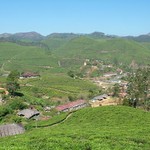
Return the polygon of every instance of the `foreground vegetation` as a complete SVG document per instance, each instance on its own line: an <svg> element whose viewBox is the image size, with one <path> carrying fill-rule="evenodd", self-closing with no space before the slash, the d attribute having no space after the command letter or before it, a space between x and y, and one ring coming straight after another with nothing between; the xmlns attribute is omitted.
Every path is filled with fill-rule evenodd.
<svg viewBox="0 0 150 150"><path fill-rule="evenodd" d="M22 135L18 135L14 137L10 137L2 138L0 142L0 149L22 149L26 150L31 149L36 150L55 149L60 150L67 149L80 150L78 149L87 150L93 149L95 150L102 149L106 150L107 149L132 149L136 150L141 149L141 150L145 149L149 149L150 143L150 138L149 134L150 130L150 116L149 112L144 112L144 111L132 108L119 106L109 106L105 107L91 108L86 108L78 111L73 114L63 123L56 126L49 127L36 129L29 131Z"/></svg>

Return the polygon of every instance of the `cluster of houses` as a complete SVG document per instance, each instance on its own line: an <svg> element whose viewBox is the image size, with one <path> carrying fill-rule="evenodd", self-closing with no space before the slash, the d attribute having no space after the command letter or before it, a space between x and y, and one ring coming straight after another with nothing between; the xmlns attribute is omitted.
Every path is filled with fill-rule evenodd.
<svg viewBox="0 0 150 150"><path fill-rule="evenodd" d="M101 104L102 100L103 101L107 99L108 99L109 96L106 94L102 94L104 95L100 95L95 97L88 102L88 101L81 99L71 102L69 102L65 104L57 106L55 108L58 112L58 113L62 112L66 112L73 111L86 107L90 105L93 107L103 106ZM5 125L1 125L0 128L0 137L10 136L12 135L21 134L25 132L25 129L19 124L9 124ZM40 113L39 111L34 108L30 108L28 109L24 109L18 112L17 115L23 117L27 119L37 119L39 117Z"/></svg>
<svg viewBox="0 0 150 150"><path fill-rule="evenodd" d="M54 108L58 111L56 112L64 112L73 111L89 106L94 107L103 106L102 102L109 99L110 96L106 94L102 94L102 95L97 96L90 100L89 99L89 103L87 100L80 99L72 102L69 102L65 104L57 106ZM40 112L33 108L29 108L31 109L25 109L18 112L17 115L21 116L27 119L30 119L40 115ZM47 109L43 109L46 111L47 111ZM48 111L50 111L49 109Z"/></svg>
<svg viewBox="0 0 150 150"><path fill-rule="evenodd" d="M65 104L57 106L55 108L58 113L63 112L75 111L76 110L89 106L94 107L103 106L105 101L109 100L110 96L106 94L102 94L102 95L97 96L88 101L81 99L71 102L69 102ZM25 131L25 129L19 124L8 124L6 125L1 125L0 128L0 137L9 136L24 133ZM40 112L37 110L33 108L28 108L30 109L24 109L18 112L17 115L21 117L23 117L27 119L39 119L39 116L41 116ZM36 73L28 72L23 72L25 73L21 74L20 78L32 78L39 77L40 75ZM116 73L109 73L104 75L105 78L109 78L113 77L117 75ZM45 110L44 108L44 111L48 111L52 110L48 107L47 106ZM125 85L122 85L122 92L123 94L124 90Z"/></svg>

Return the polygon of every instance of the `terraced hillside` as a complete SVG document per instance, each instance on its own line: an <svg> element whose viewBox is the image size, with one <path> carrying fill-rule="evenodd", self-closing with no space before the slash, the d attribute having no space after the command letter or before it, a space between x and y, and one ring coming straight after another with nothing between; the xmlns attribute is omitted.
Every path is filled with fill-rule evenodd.
<svg viewBox="0 0 150 150"><path fill-rule="evenodd" d="M116 61L119 63L130 64L133 60L139 64L150 64L150 52L149 43L143 43L121 38L105 38L107 37L101 38L94 38L86 36L70 34L63 34L60 36L56 34L49 36L45 37L40 43L25 42L23 45L19 45L15 43L11 42L0 42L0 52L1 54L0 59L0 63L1 71L8 71L12 69L27 70L31 69L35 71L42 70L48 70L54 72L59 70L63 71L63 69L67 71L71 69L78 69L82 66L85 59L96 59L101 60L112 63L116 63ZM40 44L41 43L45 44L45 48ZM46 49L47 46L50 49Z"/></svg>
<svg viewBox="0 0 150 150"><path fill-rule="evenodd" d="M15 69L17 69L21 71L26 70L33 70L37 71L45 67L45 66L49 66L49 67L53 66L58 66L57 61L58 60L50 55L47 55L46 50L42 48L34 46L24 46L9 42L0 42L0 64L1 68L0 69L2 72L9 71Z"/></svg>
<svg viewBox="0 0 150 150"><path fill-rule="evenodd" d="M120 150L125 149L143 149L148 150L150 145L150 138L149 134L150 130L150 116L149 112L144 112L144 111L127 107L117 106L106 106L108 107L90 108L86 108L73 113L66 121L57 125L43 128L35 129L31 131L28 131L24 134L13 137L2 138L0 141L0 145L1 145L0 149L22 149L26 150L30 149L37 150L54 149L61 150L70 149L77 150L82 149L88 150L92 149L97 150L101 149L105 150L107 149L109 150L116 149Z"/></svg>
<svg viewBox="0 0 150 150"><path fill-rule="evenodd" d="M54 51L53 52L56 56L61 57L68 58L89 59L96 59L113 62L117 59L118 62L129 64L134 60L138 63L141 64L149 63L150 57L150 50L147 46L137 42L130 40L123 39L119 38L107 39L96 39L98 40L88 38L86 37L79 37L71 40L65 44L58 48Z"/></svg>

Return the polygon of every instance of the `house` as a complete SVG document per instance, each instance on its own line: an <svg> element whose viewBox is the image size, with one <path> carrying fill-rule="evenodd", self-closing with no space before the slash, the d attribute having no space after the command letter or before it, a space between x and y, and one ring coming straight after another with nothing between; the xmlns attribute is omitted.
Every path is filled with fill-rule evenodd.
<svg viewBox="0 0 150 150"><path fill-rule="evenodd" d="M115 78L114 79L110 79L109 82L115 84L120 84L121 82L122 81Z"/></svg>
<svg viewBox="0 0 150 150"><path fill-rule="evenodd" d="M102 94L104 95L100 95L95 97L89 101L89 102L92 108L93 107L98 107L103 105L103 102L109 99L108 97L110 97L106 94Z"/></svg>
<svg viewBox="0 0 150 150"><path fill-rule="evenodd" d="M109 96L106 94L101 95L97 96L92 99L92 102L99 101L100 101L107 98Z"/></svg>
<svg viewBox="0 0 150 150"><path fill-rule="evenodd" d="M20 116L25 116L23 117L29 119L35 116L37 116L41 113L40 112L34 109L26 109L19 111L17 114Z"/></svg>
<svg viewBox="0 0 150 150"><path fill-rule="evenodd" d="M107 74L106 72L103 76L108 78L112 77L117 76L117 73L109 72Z"/></svg>
<svg viewBox="0 0 150 150"><path fill-rule="evenodd" d="M56 110L60 112L64 112L76 110L87 106L87 102L84 100L79 100L71 102L70 102L66 104L57 106L56 109Z"/></svg>
<svg viewBox="0 0 150 150"><path fill-rule="evenodd" d="M21 134L25 132L25 130L22 125L18 124L7 124L5 125L1 125L0 128L0 137L2 137L14 135Z"/></svg>
<svg viewBox="0 0 150 150"><path fill-rule="evenodd" d="M107 95L108 94L105 94L95 97L91 100L89 102L92 108L93 107L105 106L112 105L118 105L119 103L119 99L116 99Z"/></svg>
<svg viewBox="0 0 150 150"><path fill-rule="evenodd" d="M21 74L20 79L25 78L35 78L41 76L37 73L31 72L25 72Z"/></svg>

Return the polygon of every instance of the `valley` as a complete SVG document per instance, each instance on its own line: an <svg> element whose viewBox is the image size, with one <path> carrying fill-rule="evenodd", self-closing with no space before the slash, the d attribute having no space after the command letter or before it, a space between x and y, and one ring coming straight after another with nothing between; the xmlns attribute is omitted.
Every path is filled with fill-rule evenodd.
<svg viewBox="0 0 150 150"><path fill-rule="evenodd" d="M149 42L150 36L144 35L137 37L123 37L107 35L100 32L96 32L89 34L59 33L54 33L47 36L43 36L35 32L28 33L6 34L0 34L0 139L0 149L77 149L133 149L148 149L150 144L148 134L150 130L149 126L150 122L149 118L150 102L150 51ZM14 133L7 134L4 130L4 125L10 125L15 124L21 124L25 130L22 135L16 134L14 137Z"/></svg>

